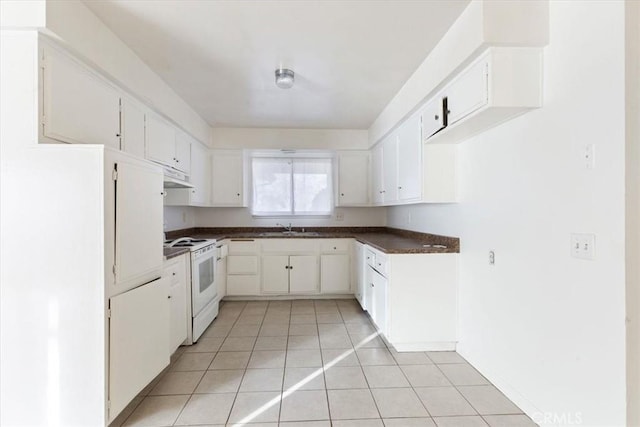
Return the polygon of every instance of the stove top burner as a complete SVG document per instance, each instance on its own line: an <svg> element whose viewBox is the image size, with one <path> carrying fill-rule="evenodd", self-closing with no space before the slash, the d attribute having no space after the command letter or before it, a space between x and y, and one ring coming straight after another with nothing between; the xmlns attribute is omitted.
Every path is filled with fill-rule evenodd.
<svg viewBox="0 0 640 427"><path fill-rule="evenodd" d="M165 240L164 245L167 247L176 247L191 248L192 251L201 247L205 246L208 244L216 243L214 239L199 239L188 237L182 237L177 239Z"/></svg>

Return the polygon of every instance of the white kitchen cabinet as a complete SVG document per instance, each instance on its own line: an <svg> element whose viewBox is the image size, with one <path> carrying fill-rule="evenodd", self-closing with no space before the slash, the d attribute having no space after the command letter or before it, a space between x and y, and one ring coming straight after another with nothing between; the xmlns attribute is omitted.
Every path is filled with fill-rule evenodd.
<svg viewBox="0 0 640 427"><path fill-rule="evenodd" d="M365 255L365 246L363 243L356 241L353 247L352 263L353 271L352 275L355 288L355 296L363 310L367 310L365 299L365 286L366 282L365 273L366 264Z"/></svg>
<svg viewBox="0 0 640 427"><path fill-rule="evenodd" d="M218 298L220 299L224 298L227 293L227 266L228 246L225 241L217 242L217 255L216 259L215 280L216 286L217 284Z"/></svg>
<svg viewBox="0 0 640 427"><path fill-rule="evenodd" d="M457 342L457 254L385 254L366 245L365 255L368 266L366 272L367 289L365 296L367 309L377 327L397 351L433 351L454 350Z"/></svg>
<svg viewBox="0 0 640 427"><path fill-rule="evenodd" d="M385 139L382 144L383 170L382 176L383 184L383 203L386 205L391 205L398 201L399 196L398 187L398 132L396 130Z"/></svg>
<svg viewBox="0 0 640 427"><path fill-rule="evenodd" d="M381 142L372 149L372 163L371 167L372 185L372 197L374 205L382 205L384 202L384 188L383 165L383 147Z"/></svg>
<svg viewBox="0 0 640 427"><path fill-rule="evenodd" d="M227 296L234 296L258 295L260 292L260 275L259 258L260 248L258 242L252 239L243 239L241 240L231 239L228 244L227 269Z"/></svg>
<svg viewBox="0 0 640 427"><path fill-rule="evenodd" d="M447 114L445 97L442 94L438 94L427 102L421 112L422 116L422 138L427 139L447 126Z"/></svg>
<svg viewBox="0 0 640 427"><path fill-rule="evenodd" d="M353 293L352 286L351 256L353 239L322 239L320 246L321 255L320 260L320 289L323 294L330 294Z"/></svg>
<svg viewBox="0 0 640 427"><path fill-rule="evenodd" d="M248 207L246 186L247 186L245 158L244 154L242 150L212 150L211 157L212 181L211 201L212 206L241 207Z"/></svg>
<svg viewBox="0 0 640 427"><path fill-rule="evenodd" d="M143 163L117 162L114 166L111 178L115 184L115 260L113 266L115 277L115 287L120 293L136 285L158 277L158 273L162 268L162 252L163 238L161 232L163 228L163 213L162 209L163 195L162 173L158 169Z"/></svg>
<svg viewBox="0 0 640 427"><path fill-rule="evenodd" d="M319 289L318 244L317 239L263 239L261 243L262 255L262 292L272 294L300 294L317 293Z"/></svg>
<svg viewBox="0 0 640 427"><path fill-rule="evenodd" d="M176 130L175 153L175 168L183 172L187 175L191 175L191 151L192 143L193 139L189 135L184 132L180 130Z"/></svg>
<svg viewBox="0 0 640 427"><path fill-rule="evenodd" d="M447 117L448 125L452 125L466 116L486 105L488 101L488 64L487 59L476 63L459 75L444 91L446 95L448 112Z"/></svg>
<svg viewBox="0 0 640 427"><path fill-rule="evenodd" d="M208 149L194 139L191 144L190 176L189 180L194 188L170 188L166 189L167 195L164 202L165 206L198 206L203 207L210 206L211 202L211 161Z"/></svg>
<svg viewBox="0 0 640 427"><path fill-rule="evenodd" d="M188 328L188 319L187 287L191 284L190 277L189 254L187 253L165 261L163 269L163 277L168 278L170 283L169 288L170 321L169 334L169 353L173 354L178 347L185 342L187 338Z"/></svg>
<svg viewBox="0 0 640 427"><path fill-rule="evenodd" d="M370 155L368 151L340 151L337 156L338 166L338 188L336 202L336 206L367 206L370 202L369 176L370 172Z"/></svg>
<svg viewBox="0 0 640 427"><path fill-rule="evenodd" d="M270 294L278 294L282 295L289 294L306 294L318 292L318 258L314 255L263 255L262 260L262 292Z"/></svg>
<svg viewBox="0 0 640 427"><path fill-rule="evenodd" d="M376 270L372 270L371 274L370 289L371 296L370 299L371 306L369 307L368 311L374 323L381 332L382 334L387 335L387 316L389 311L387 301L388 283L386 278Z"/></svg>
<svg viewBox="0 0 640 427"><path fill-rule="evenodd" d="M351 286L350 256L347 254L323 254L321 257L321 268L320 272L321 282L321 292L329 294L346 293L352 293Z"/></svg>
<svg viewBox="0 0 640 427"><path fill-rule="evenodd" d="M169 292L169 278L162 278L113 297L109 301L109 388L110 412L119 413L149 383L169 364Z"/></svg>
<svg viewBox="0 0 640 427"><path fill-rule="evenodd" d="M171 167L176 167L176 129L168 122L156 114L149 114L146 118L146 131L145 140L146 158L164 165Z"/></svg>
<svg viewBox="0 0 640 427"><path fill-rule="evenodd" d="M402 123L397 132L397 162L396 166L398 179L397 193L399 202L407 202L420 201L422 194L422 149L421 124L422 119L420 111Z"/></svg>
<svg viewBox="0 0 640 427"><path fill-rule="evenodd" d="M121 98L120 127L120 149L128 153L144 159L145 153L145 120L146 110L142 105L127 97Z"/></svg>
<svg viewBox="0 0 640 427"><path fill-rule="evenodd" d="M310 294L317 293L319 289L319 276L318 259L317 255L292 255L289 257L290 267L289 273L290 275L290 283L289 294Z"/></svg>
<svg viewBox="0 0 640 427"><path fill-rule="evenodd" d="M288 255L262 255L262 290L264 293L283 294L289 294L289 276L290 268Z"/></svg>
<svg viewBox="0 0 640 427"><path fill-rule="evenodd" d="M108 83L92 70L65 53L49 45L44 45L42 52L42 77L41 100L43 104L41 111L41 138L45 141L58 141L70 143L101 144L116 149L120 149L120 94L116 88Z"/></svg>
<svg viewBox="0 0 640 427"><path fill-rule="evenodd" d="M453 143L460 142L474 135L491 128L523 113L542 106L542 78L543 74L542 61L542 50L538 48L492 47L451 80L436 97L446 97L448 113L447 126L438 133L431 135L427 132L422 135L426 143Z"/></svg>

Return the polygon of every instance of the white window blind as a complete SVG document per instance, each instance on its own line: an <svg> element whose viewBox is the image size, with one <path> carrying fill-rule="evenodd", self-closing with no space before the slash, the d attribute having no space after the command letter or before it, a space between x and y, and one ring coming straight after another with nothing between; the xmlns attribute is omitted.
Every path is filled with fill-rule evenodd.
<svg viewBox="0 0 640 427"><path fill-rule="evenodd" d="M260 158L252 158L253 201L252 206L252 213L256 216L314 216L330 215L332 211L333 198L332 175L332 162L330 158Z"/></svg>

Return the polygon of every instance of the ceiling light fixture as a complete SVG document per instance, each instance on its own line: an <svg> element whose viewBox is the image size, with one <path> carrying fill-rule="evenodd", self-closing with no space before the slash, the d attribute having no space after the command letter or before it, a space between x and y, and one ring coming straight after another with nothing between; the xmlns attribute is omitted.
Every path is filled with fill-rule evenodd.
<svg viewBox="0 0 640 427"><path fill-rule="evenodd" d="M280 68L275 70L275 79L276 85L280 88L284 89L288 89L292 87L294 83L294 73L292 70Z"/></svg>

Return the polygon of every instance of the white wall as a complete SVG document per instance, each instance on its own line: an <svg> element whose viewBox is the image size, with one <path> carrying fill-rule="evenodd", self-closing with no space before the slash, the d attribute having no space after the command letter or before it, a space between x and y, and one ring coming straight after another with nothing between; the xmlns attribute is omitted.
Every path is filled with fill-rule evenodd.
<svg viewBox="0 0 640 427"><path fill-rule="evenodd" d="M569 420L587 426L621 426L625 424L625 318L624 211L625 207L624 36L624 3L620 1L550 2L550 45L545 49L544 106L460 144L460 180L462 200L459 204L390 208L388 214L388 225L461 237L459 352L540 423L548 417L558 425ZM596 261L587 261L569 257L570 232L596 233ZM584 147L590 143L596 146L596 169L587 171L583 159ZM488 266L488 250L496 252L496 266ZM407 213L411 213L411 224L406 224Z"/></svg>
<svg viewBox="0 0 640 427"><path fill-rule="evenodd" d="M213 128L212 145L215 148L236 149L240 148L263 149L368 149L368 130L332 129L296 129L274 128Z"/></svg>
<svg viewBox="0 0 640 427"><path fill-rule="evenodd" d="M59 1L47 0L46 5L46 28L62 39L71 49L94 64L149 105L175 122L196 138L206 144L210 143L211 127L156 74L96 16L79 0Z"/></svg>
<svg viewBox="0 0 640 427"><path fill-rule="evenodd" d="M185 207L171 206L164 206L164 230L169 231L182 229L195 227L195 212L198 208L183 206Z"/></svg>
<svg viewBox="0 0 640 427"><path fill-rule="evenodd" d="M295 218L252 218L249 208L196 208L195 213L195 222L197 227L233 227L237 226L244 227L275 227L278 222L286 225L290 223L295 227L330 226L336 227L355 226L386 226L386 208L336 208L332 218L311 218L307 219ZM336 216L340 212L343 216L343 220L338 220Z"/></svg>

